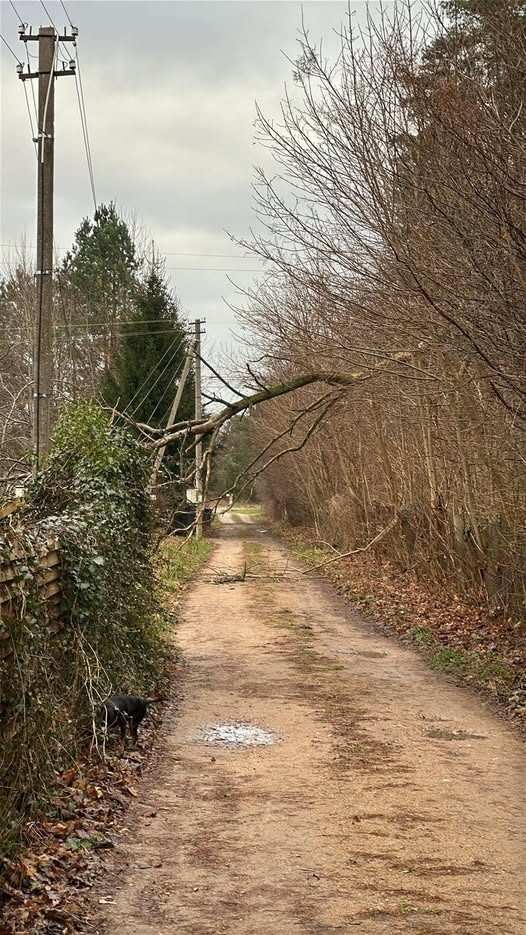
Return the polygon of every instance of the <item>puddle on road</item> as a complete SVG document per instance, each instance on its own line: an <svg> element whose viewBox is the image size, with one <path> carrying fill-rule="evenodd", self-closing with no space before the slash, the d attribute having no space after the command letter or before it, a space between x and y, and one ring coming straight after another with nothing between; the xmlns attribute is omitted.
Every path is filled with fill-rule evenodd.
<svg viewBox="0 0 526 935"><path fill-rule="evenodd" d="M278 741L279 737L273 732L261 727L247 723L236 722L221 724L209 725L199 730L196 735L197 742L236 747L243 747L265 745L269 745Z"/></svg>

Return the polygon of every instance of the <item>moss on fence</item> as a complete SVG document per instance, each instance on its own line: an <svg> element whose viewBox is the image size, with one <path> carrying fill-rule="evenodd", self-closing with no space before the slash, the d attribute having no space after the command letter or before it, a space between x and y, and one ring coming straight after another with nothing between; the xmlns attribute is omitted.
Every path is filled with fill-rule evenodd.
<svg viewBox="0 0 526 935"><path fill-rule="evenodd" d="M70 408L59 421L49 462L28 496L30 506L17 516L17 525L0 526L0 563L8 561L15 567L14 596L10 614L0 621L2 657L0 667L0 851L7 852L27 818L42 806L54 773L74 761L80 747L92 734L96 707L114 690L145 692L153 690L162 668L162 617L156 595L148 507L145 491L146 465L143 450L129 434L112 426L98 406L83 402ZM49 537L59 537L61 561L61 600L58 620L50 620L49 609L39 591L39 552Z"/></svg>

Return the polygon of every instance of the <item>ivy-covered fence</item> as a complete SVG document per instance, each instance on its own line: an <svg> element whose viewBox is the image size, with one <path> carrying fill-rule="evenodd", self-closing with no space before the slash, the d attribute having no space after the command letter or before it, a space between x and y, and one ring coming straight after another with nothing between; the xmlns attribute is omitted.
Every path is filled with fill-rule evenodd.
<svg viewBox="0 0 526 935"><path fill-rule="evenodd" d="M23 613L26 599L24 584L26 580L35 578L38 594L38 603L45 606L48 622L48 629L52 634L63 628L60 611L61 597L61 584L59 542L56 537L44 539L36 532L35 541L31 544L29 554L19 541L15 531L10 534L9 530L0 535L3 547L0 551L0 638L0 659L4 660L13 655L14 650L10 640L10 631L9 624Z"/></svg>
<svg viewBox="0 0 526 935"><path fill-rule="evenodd" d="M52 788L54 774L74 762L81 746L90 741L99 704L114 691L152 692L162 668L161 623L152 564L152 545L146 485L148 468L143 451L130 434L111 425L104 412L92 403L80 403L66 411L58 424L48 465L28 494L28 506L0 523L0 854L16 841L20 829L31 814L38 812Z"/></svg>

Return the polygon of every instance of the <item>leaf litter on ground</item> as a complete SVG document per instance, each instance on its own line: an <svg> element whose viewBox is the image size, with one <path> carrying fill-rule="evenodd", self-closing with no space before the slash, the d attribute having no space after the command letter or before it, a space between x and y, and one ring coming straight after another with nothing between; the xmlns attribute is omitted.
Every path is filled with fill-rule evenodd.
<svg viewBox="0 0 526 935"><path fill-rule="evenodd" d="M124 757L117 756L117 739L109 739L104 759L91 749L70 768L56 775L46 814L38 820L28 821L24 829L23 843L14 855L0 857L0 935L63 935L94 931L89 919L89 904L86 896L104 875L104 853L112 847L123 827L124 815L131 801L139 796L137 780L149 762L154 739L163 716L164 704L152 708L141 726L139 749L127 750ZM157 571L164 609L172 622L176 622L181 596L192 576L206 558L212 546L207 540L190 540L182 546L168 538L161 543L160 554L164 559ZM162 690L176 696L178 672L183 664L168 640ZM154 817L156 812L146 805L145 817ZM101 897L100 902L110 902L112 897Z"/></svg>
<svg viewBox="0 0 526 935"><path fill-rule="evenodd" d="M123 824L125 812L130 802L138 796L137 779L147 764L153 741L162 713L157 707L142 727L140 738L141 749L127 751L123 757L117 756L117 738L108 739L106 760L89 752L72 767L56 776L46 815L39 820L28 822L25 830L23 847L13 856L0 858L0 935L67 935L91 930L86 896L104 874L104 853L113 847Z"/></svg>

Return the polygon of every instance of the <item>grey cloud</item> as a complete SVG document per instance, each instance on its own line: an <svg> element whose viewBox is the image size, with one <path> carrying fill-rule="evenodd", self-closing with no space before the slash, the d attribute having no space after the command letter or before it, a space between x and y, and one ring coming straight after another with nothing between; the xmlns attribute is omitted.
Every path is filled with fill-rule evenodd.
<svg viewBox="0 0 526 935"><path fill-rule="evenodd" d="M277 117L284 83L290 80L291 67L282 52L294 58L298 51L297 35L301 22L301 5L294 2L91 2L65 2L80 31L79 45L98 197L98 201L114 199L122 206L136 212L164 251L238 254L223 232L225 228L243 236L255 221L251 196L252 165L269 158L254 142L255 98L266 112ZM22 88L16 78L13 61L2 53L2 242L19 239L24 232L34 240L34 161ZM56 242L67 247L82 217L92 212L92 208L73 80L57 81L56 201ZM168 266L193 266L193 271L170 271L184 307L197 315L210 315L209 340L220 343L234 325L232 313L220 296L233 300L235 293L223 274L196 268L213 266L254 267L255 260L168 257ZM323 37L325 47L338 45L333 32L346 16L346 3L329 1L304 3L303 15L314 40ZM23 18L37 26L45 19L40 4L14 1ZM2 30L18 53L15 16L3 2ZM64 16L56 0L49 0L48 7L58 27L63 25ZM244 286L251 274L233 274Z"/></svg>

